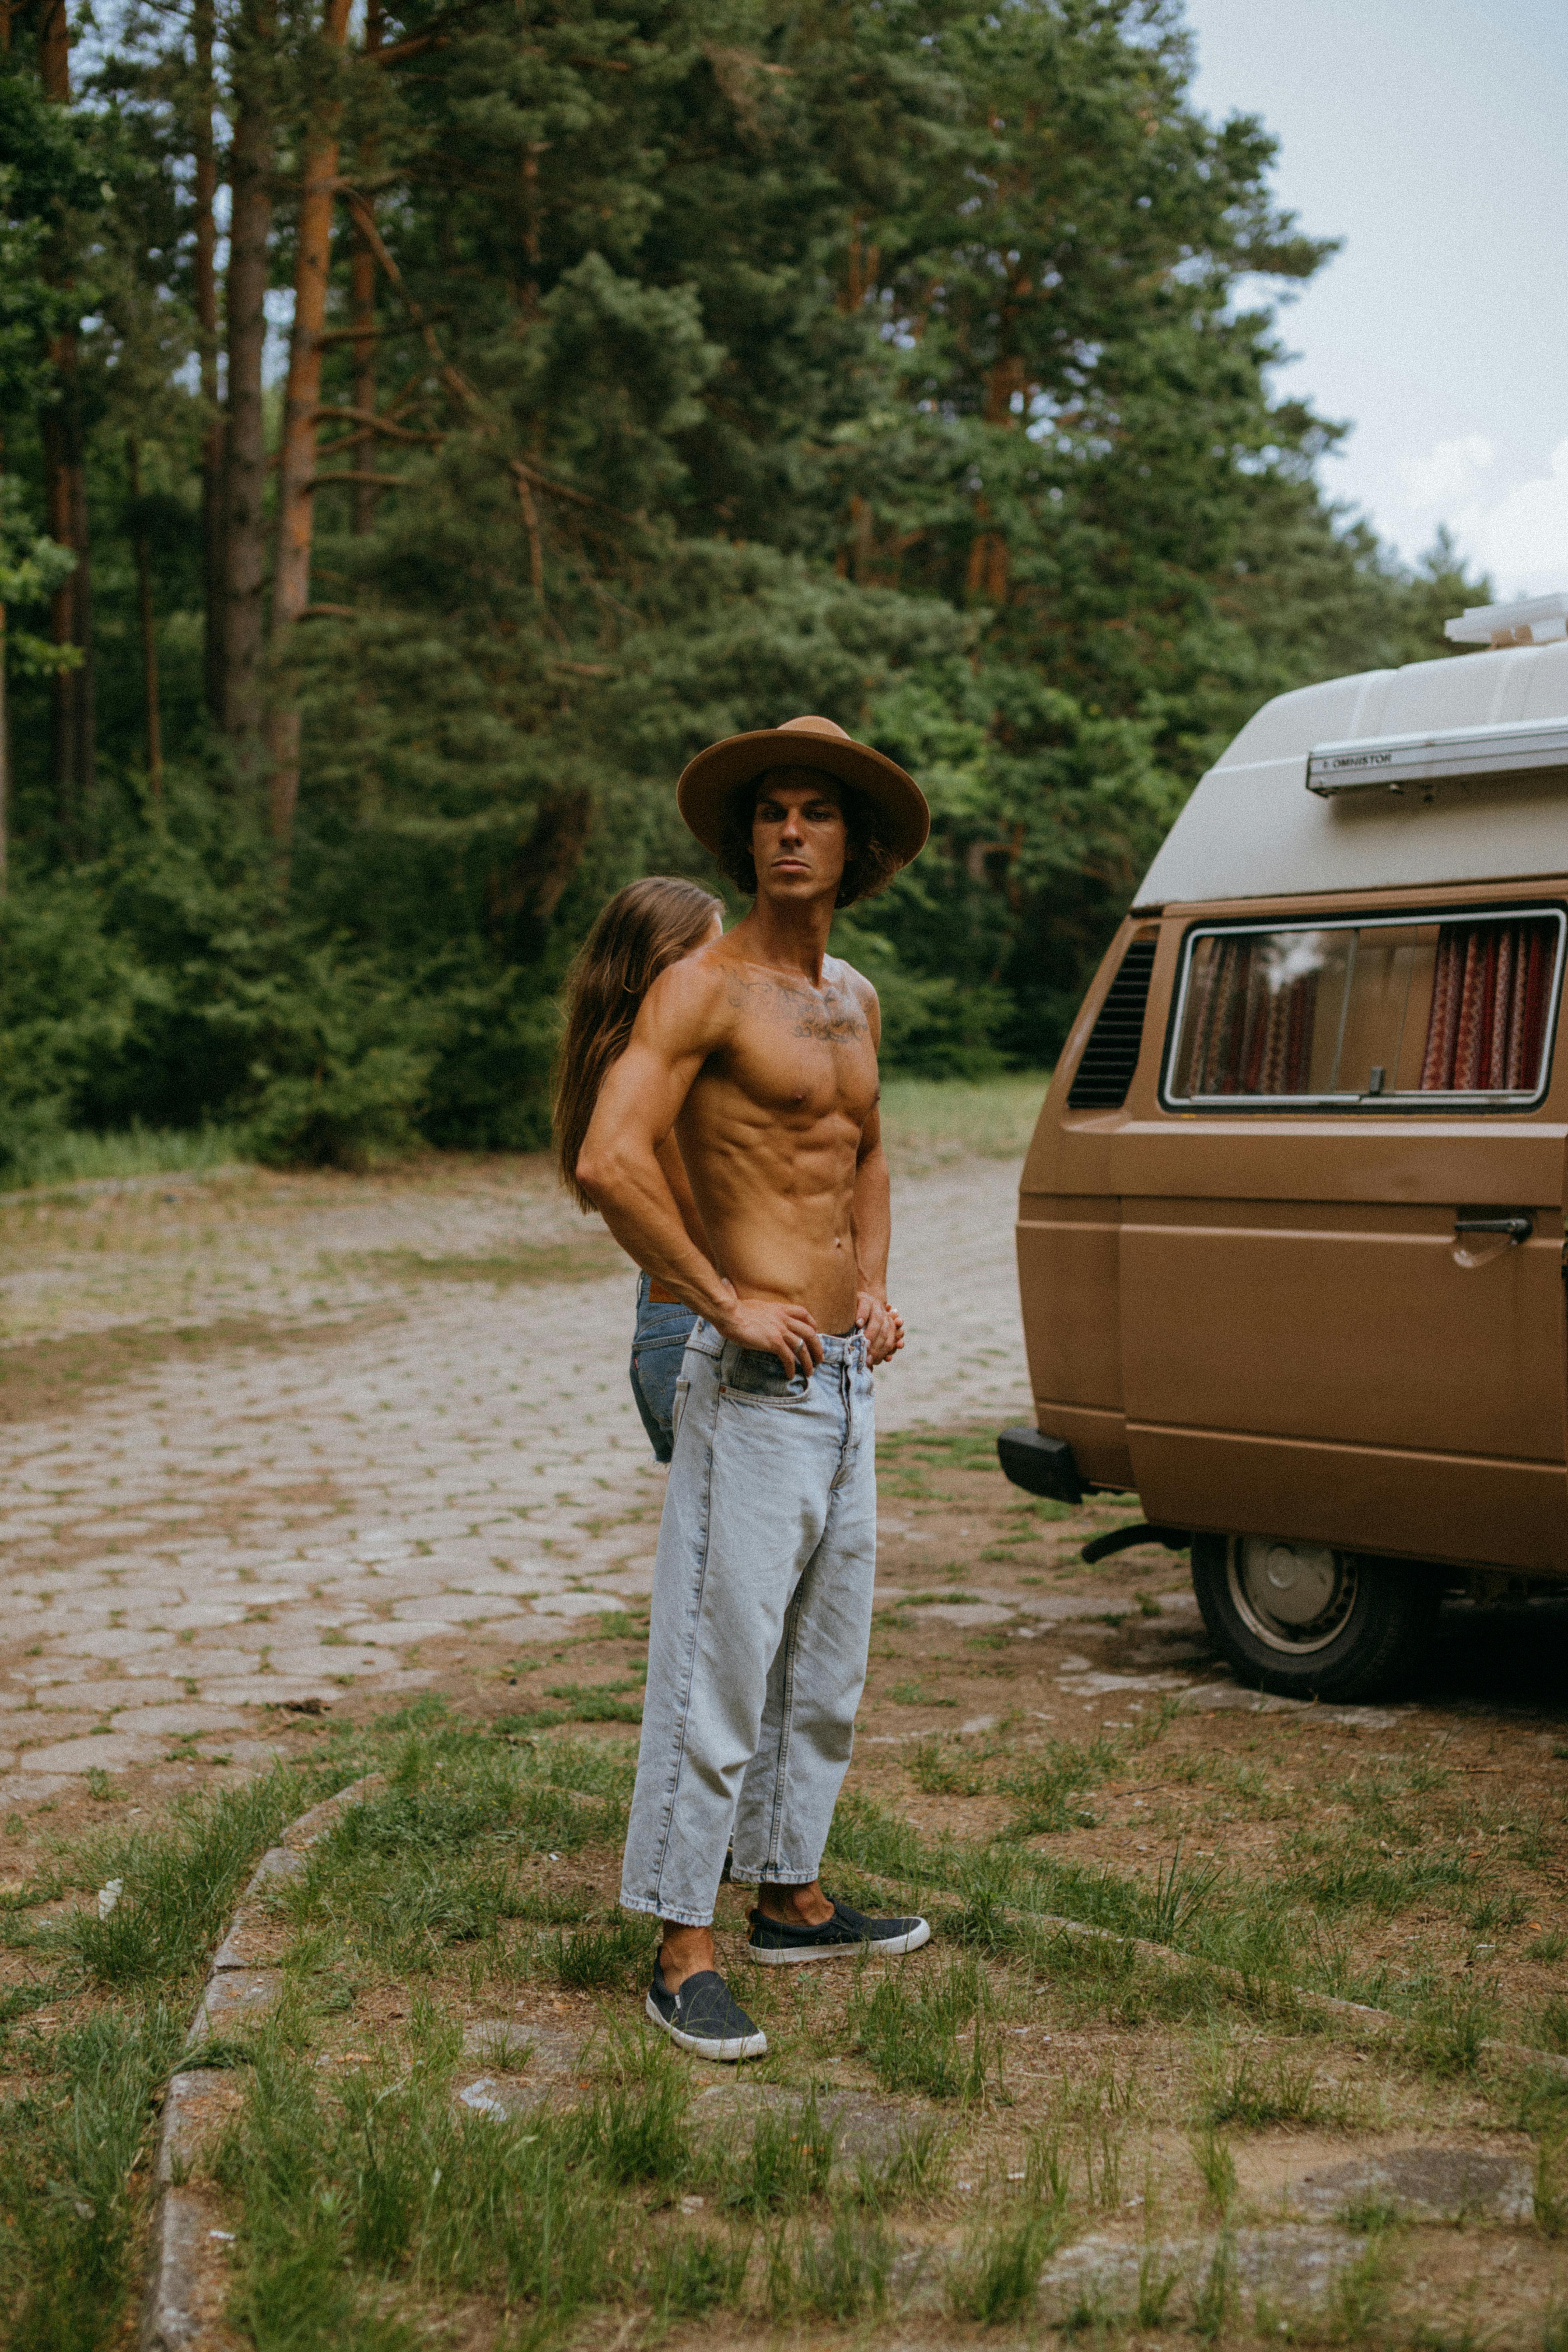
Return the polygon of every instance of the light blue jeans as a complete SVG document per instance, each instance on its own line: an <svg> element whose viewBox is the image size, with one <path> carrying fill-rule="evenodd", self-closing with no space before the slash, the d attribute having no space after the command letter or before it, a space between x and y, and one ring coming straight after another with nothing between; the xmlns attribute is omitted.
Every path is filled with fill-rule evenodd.
<svg viewBox="0 0 1568 2352"><path fill-rule="evenodd" d="M861 1333L826 1338L824 1361L811 1375L787 1378L775 1357L746 1351L699 1321L685 1351L675 1406L675 1444L655 1563L647 1696L623 1872L622 1906L686 1926L709 1925L731 1832L735 1880L805 1885L816 1878L849 1756L868 1656L875 1565L874 1384Z"/></svg>

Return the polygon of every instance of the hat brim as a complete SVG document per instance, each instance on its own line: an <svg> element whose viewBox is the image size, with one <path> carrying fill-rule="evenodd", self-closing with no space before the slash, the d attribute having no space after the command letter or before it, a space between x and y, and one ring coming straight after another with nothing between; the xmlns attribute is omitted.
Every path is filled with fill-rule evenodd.
<svg viewBox="0 0 1568 2352"><path fill-rule="evenodd" d="M879 835L904 866L921 853L930 834L929 804L910 777L890 759L860 742L797 730L770 729L731 737L700 752L685 768L677 785L679 813L700 842L715 856L720 855L730 798L736 787L776 768L810 769L853 785L873 803L880 819Z"/></svg>

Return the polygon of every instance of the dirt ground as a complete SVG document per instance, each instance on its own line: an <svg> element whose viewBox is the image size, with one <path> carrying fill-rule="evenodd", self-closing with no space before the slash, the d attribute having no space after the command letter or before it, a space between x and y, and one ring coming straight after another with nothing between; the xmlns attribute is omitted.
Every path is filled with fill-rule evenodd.
<svg viewBox="0 0 1568 2352"><path fill-rule="evenodd" d="M1568 1603L1447 1611L1413 1685L1375 1707L1302 1707L1244 1692L1211 1654L1180 1557L1144 1546L1086 1568L1084 1540L1136 1515L1130 1497L1065 1510L1009 1488L994 1464L994 1429L1022 1416L1005 1163L966 1161L905 1181L900 1298L918 1341L883 1388L878 1605L866 1696L828 1878L854 1901L929 1912L934 1941L896 1973L909 2049L875 2027L870 1980L857 1966L758 1972L743 1958L745 1889L722 1890L721 1961L771 2036L770 2059L737 2087L690 2080L691 2114L711 2131L827 2101L844 2151L882 2158L926 2128L941 2159L883 2200L881 2269L864 2291L762 2302L754 2281L698 2318L620 2312L580 2323L586 2342L927 2344L1069 2333L1555 2347L1568 2339ZM487 1165L381 1183L271 1179L0 1212L10 1328L0 1393L8 1552L0 1894L19 1905L82 1842L374 1727L397 1707L503 1733L525 1759L598 1754L612 1779L635 1751L658 1486L623 1394L626 1286L526 1171ZM328 2076L392 2061L437 2006L468 2038L453 2083L475 2113L597 2095L640 2009L638 1953L586 1984L539 1964L540 1935L614 1937L618 1853L593 1835L563 1852L518 1850L515 1925L406 1974L309 1909L278 1910L271 1956L343 1980L300 2028ZM984 2286L1049 2179L1053 2225L1033 2317ZM702 2231L729 2209L711 2178L647 2194L648 2230ZM497 2341L498 2316L482 2300L444 2318L462 2342ZM0 1996L37 1967L24 1937L0 1951ZM37 1927L88 1898L67 1888L21 1913ZM1051 1923L1066 1918L1160 1949L1072 1939ZM216 2221L244 2233L244 2198L214 2189Z"/></svg>

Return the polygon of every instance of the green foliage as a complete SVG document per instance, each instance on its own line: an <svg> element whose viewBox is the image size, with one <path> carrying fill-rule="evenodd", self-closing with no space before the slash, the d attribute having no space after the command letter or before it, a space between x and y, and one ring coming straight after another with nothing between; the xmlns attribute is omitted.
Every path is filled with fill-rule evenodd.
<svg viewBox="0 0 1568 2352"><path fill-rule="evenodd" d="M909 763L931 795L934 838L921 862L838 924L837 943L878 985L889 1068L940 1076L1048 1064L1141 872L1201 769L1266 696L1312 678L1440 654L1442 615L1480 594L1443 541L1415 576L1326 506L1314 470L1338 431L1268 390L1276 331L1250 289L1306 279L1331 252L1275 205L1270 138L1249 118L1211 127L1190 100L1190 48L1175 6L1088 0L783 11L762 2L474 0L433 39L425 0L382 12L396 62L338 61L345 177L363 177L403 291L378 290L374 451L327 426L314 504L314 605L271 675L304 714L301 796L287 876L264 839L261 793L207 713L202 674L201 402L189 196L200 81L183 20L110 0L80 105L45 104L27 19L0 76L0 420L7 469L0 593L27 619L66 560L39 536L46 412L64 397L49 337L79 325L71 423L85 435L100 755L96 798L78 810L52 778L50 644L12 627L12 891L0 924L0 1175L68 1131L229 1125L267 1159L358 1165L412 1142L532 1149L544 1142L556 990L597 905L637 872L710 870L673 811L673 779L701 743L799 711L820 710ZM288 8L265 74L278 136L275 265L289 265L298 145L329 66L310 10ZM149 793L134 542L150 541L165 758L162 803ZM334 244L322 397L330 416L355 402L345 233ZM219 32L220 113L244 64ZM369 467L380 484L367 517L346 475Z"/></svg>
<svg viewBox="0 0 1568 2352"><path fill-rule="evenodd" d="M981 2095L987 2075L985 2025L991 2003L987 1979L974 1958L953 1961L939 1975L922 1975L912 1990L899 1970L858 1980L849 2004L849 2025L856 2043L885 2087L895 2092L918 2092L937 2100ZM959 2035L967 2027L973 2029L969 2053L960 2049Z"/></svg>
<svg viewBox="0 0 1568 2352"><path fill-rule="evenodd" d="M740 2162L727 2161L723 2168L719 2200L723 2207L762 2219L773 2212L794 2212L827 2188L834 2163L834 2133L820 2112L815 2089L798 2108L790 2100L778 2107L763 2106L757 2116L748 2148Z"/></svg>
<svg viewBox="0 0 1568 2352"><path fill-rule="evenodd" d="M0 2100L0 2125L7 2152L5 2210L0 2216L0 2333L11 2352L95 2352L123 2311L132 2271L134 2190L129 2176L151 2119L153 2095L178 2050L182 2029L161 2005L136 2018L108 2010L54 2036L47 2056L52 2100Z"/></svg>

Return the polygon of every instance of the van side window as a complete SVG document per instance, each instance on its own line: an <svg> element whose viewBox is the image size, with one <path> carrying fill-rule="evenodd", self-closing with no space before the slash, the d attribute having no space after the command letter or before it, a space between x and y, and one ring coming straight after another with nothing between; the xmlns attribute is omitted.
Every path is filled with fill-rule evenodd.
<svg viewBox="0 0 1568 2352"><path fill-rule="evenodd" d="M1430 1110L1479 1098L1495 1108L1519 1108L1539 1097L1544 1087L1546 1053L1563 962L1564 919L1562 910L1530 908L1420 923L1393 917L1299 927L1199 929L1188 937L1163 1097L1172 1105L1377 1103Z"/></svg>

